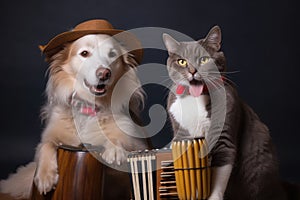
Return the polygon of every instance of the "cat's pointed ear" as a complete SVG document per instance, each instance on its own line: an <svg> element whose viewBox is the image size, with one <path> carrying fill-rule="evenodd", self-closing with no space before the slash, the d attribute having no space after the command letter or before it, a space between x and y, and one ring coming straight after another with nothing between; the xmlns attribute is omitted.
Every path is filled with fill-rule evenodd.
<svg viewBox="0 0 300 200"><path fill-rule="evenodd" d="M177 50L180 45L181 44L169 35L165 33L163 35L163 40L165 45L167 49L169 54L172 53L176 53Z"/></svg>
<svg viewBox="0 0 300 200"><path fill-rule="evenodd" d="M211 47L217 51L220 50L221 46L221 30L219 26L214 26L209 32L204 40L204 41L207 45Z"/></svg>

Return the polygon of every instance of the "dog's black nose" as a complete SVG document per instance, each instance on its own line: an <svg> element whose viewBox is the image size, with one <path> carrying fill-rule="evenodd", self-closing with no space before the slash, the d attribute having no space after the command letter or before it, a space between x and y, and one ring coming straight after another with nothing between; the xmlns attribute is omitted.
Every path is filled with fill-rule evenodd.
<svg viewBox="0 0 300 200"><path fill-rule="evenodd" d="M111 76L111 71L108 69L103 67L99 67L96 72L97 79L98 78L100 79L98 80L104 81L108 80Z"/></svg>

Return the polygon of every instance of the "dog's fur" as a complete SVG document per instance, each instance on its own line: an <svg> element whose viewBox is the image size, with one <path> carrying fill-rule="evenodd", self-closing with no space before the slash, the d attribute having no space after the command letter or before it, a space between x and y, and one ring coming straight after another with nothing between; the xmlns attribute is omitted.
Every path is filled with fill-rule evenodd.
<svg viewBox="0 0 300 200"><path fill-rule="evenodd" d="M126 95L130 94L132 89L140 86L135 70L137 63L133 55L127 52L124 47L110 36L102 34L93 34L84 36L73 42L65 44L63 48L57 53L46 58L50 64L49 71L49 78L46 91L48 101L43 109L42 114L46 121L46 126L42 134L41 141L36 150L35 160L24 167L20 167L15 174L10 175L8 179L0 182L0 192L8 193L17 198L28 198L30 194L33 180L34 181L40 193L45 193L51 190L55 185L59 179L57 171L57 147L61 144L76 146L80 145L82 142L103 147L102 158L108 163L113 163L120 164L126 160L126 151L145 149L148 147L147 141L138 137L133 137L132 134L139 135L138 131L136 127L128 114L128 109L132 115L137 116L137 111L126 100ZM100 110L95 117L78 115L80 119L79 128L74 124L74 113L70 104L70 100L74 90L81 99L92 104L95 103ZM83 81L87 81L89 85L97 85L99 80L95 74L99 67L111 69L111 77L105 81L105 93L95 96ZM143 102L143 91L140 89L135 91L131 99L137 109L137 102ZM124 82L117 87L123 87L119 90L122 91L112 105L112 95L117 82L121 77ZM123 186L115 186L114 193ZM86 50L88 54L81 54ZM117 125L115 119L120 120ZM121 128L118 126L122 124Z"/></svg>

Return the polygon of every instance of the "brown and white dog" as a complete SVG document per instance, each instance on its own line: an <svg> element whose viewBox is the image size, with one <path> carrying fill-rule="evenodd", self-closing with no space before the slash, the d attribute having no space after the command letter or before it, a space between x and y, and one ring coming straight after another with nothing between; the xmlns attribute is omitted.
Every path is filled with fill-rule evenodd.
<svg viewBox="0 0 300 200"><path fill-rule="evenodd" d="M125 99L129 99L126 95L130 94L136 88L140 88L140 83L137 77L135 68L138 64L133 54L129 53L119 42L109 35L105 34L87 34L74 41L64 44L60 51L46 58L50 64L49 71L49 78L46 90L48 101L44 108L42 113L46 120L46 126L42 134L41 141L36 150L35 160L24 167L20 167L16 173L11 175L8 179L0 182L0 192L9 194L18 198L29 198L33 180L36 185L40 193L46 193L53 189L59 179L57 169L57 147L62 144L77 146L83 143L88 143L94 145L103 147L103 151L101 155L103 160L110 164L123 164L127 157L126 151L145 149L148 147L147 141L140 136L140 132L128 113L128 109L132 114L137 106L136 102L143 102L143 91L140 89L136 90L131 97L131 102L134 102L134 107ZM118 89L119 93L114 96L118 97L112 102L113 92L117 83L122 78L122 84L118 84ZM77 108L76 102L95 106L87 108ZM76 125L78 118L80 122Z"/></svg>

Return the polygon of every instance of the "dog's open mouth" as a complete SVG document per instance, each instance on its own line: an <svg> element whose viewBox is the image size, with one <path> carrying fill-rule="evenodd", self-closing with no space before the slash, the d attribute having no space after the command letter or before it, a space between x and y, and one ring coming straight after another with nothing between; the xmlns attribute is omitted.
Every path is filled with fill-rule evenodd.
<svg viewBox="0 0 300 200"><path fill-rule="evenodd" d="M91 85L85 78L84 80L84 84L89 90L92 94L96 96L100 96L104 95L107 91L106 86L107 85L100 82L96 85Z"/></svg>

